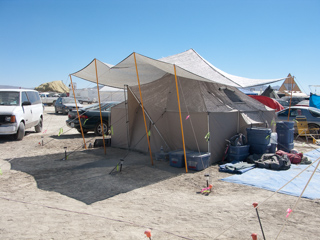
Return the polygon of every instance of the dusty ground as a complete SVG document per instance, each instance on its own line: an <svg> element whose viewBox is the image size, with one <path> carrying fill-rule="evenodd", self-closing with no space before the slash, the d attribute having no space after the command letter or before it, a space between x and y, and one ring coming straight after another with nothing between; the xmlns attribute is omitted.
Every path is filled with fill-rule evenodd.
<svg viewBox="0 0 320 240"><path fill-rule="evenodd" d="M301 198L294 212L286 222L285 217L287 208L296 204L298 198L252 187L219 181L230 174L218 172L218 166L211 166L206 171L185 173L184 169L170 167L168 162L154 161L154 166L152 166L148 155L132 152L125 158L122 173L114 171L110 174L118 162L128 153L124 150L108 147L105 155L103 148L82 149L83 140L77 131L69 129L65 124L66 115L55 115L52 107L46 107L43 133L36 133L31 129L22 141L16 142L7 137L0 137L0 167L2 171L0 178L0 239L148 239L143 232L147 229L151 229L153 240L162 239L251 239L251 233L258 233L258 239L263 239L255 210L252 206L252 202L260 202L259 213L266 239L275 239L285 223L283 230L277 239L319 239L320 231L319 227L320 201ZM196 193L207 185L204 176L206 172L210 173L213 192L207 196ZM295 142L295 147L304 152L320 147L302 142ZM88 133L85 141L93 143L95 136ZM68 160L64 161L65 151L64 147L67 147ZM61 126L64 131L62 135L58 136Z"/></svg>

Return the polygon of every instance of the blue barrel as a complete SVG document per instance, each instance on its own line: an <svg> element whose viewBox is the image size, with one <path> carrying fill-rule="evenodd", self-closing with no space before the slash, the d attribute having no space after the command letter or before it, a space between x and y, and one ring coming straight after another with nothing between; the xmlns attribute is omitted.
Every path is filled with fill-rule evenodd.
<svg viewBox="0 0 320 240"><path fill-rule="evenodd" d="M278 150L282 150L286 152L290 152L294 147L294 143L278 143L277 148Z"/></svg>
<svg viewBox="0 0 320 240"><path fill-rule="evenodd" d="M247 137L248 145L250 145L250 149L249 150L250 154L263 154L267 152L270 147L270 142L271 128L251 127L253 128L247 128Z"/></svg>
<svg viewBox="0 0 320 240"><path fill-rule="evenodd" d="M276 123L276 130L278 137L278 143L293 143L294 137L294 122L292 121L282 121Z"/></svg>

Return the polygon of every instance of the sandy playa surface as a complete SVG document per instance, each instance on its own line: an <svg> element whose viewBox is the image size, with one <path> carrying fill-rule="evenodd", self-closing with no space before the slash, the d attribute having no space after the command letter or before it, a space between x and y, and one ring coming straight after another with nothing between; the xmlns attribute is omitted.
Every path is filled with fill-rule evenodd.
<svg viewBox="0 0 320 240"><path fill-rule="evenodd" d="M285 221L287 208L295 205L298 198L253 187L219 181L230 174L219 172L216 164L203 171L185 173L185 169L170 167L168 162L154 161L154 166L150 165L150 155L132 152L125 158L122 172L111 172L119 161L128 154L126 150L108 147L105 155L103 148L84 149L82 136L75 130L71 130L65 125L66 115L55 115L53 107L46 107L43 133L36 133L31 129L22 141L16 142L7 137L0 137L0 167L2 171L0 178L0 239L148 239L144 233L145 229L151 229L153 239L251 239L251 233L258 233L258 239L263 239L253 202L259 202L259 213L266 239L275 239L284 223L285 225L278 239L319 239L320 231L319 224L320 200L310 200L302 198L299 202L294 213ZM213 192L206 196L198 193L206 184L204 173L210 173ZM320 146L296 142L295 146L301 151L306 152ZM92 133L86 136L86 141L93 143L96 136ZM68 161L63 160L65 153L64 147L67 147ZM58 133L63 126L63 133L59 138ZM39 144L43 139L44 147Z"/></svg>

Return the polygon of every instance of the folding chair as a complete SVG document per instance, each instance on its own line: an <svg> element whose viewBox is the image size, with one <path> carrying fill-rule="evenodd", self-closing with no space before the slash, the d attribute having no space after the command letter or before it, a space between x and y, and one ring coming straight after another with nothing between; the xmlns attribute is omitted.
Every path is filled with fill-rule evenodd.
<svg viewBox="0 0 320 240"><path fill-rule="evenodd" d="M298 131L298 135L296 138L296 139L301 136L305 136L306 137L306 141L308 141L308 138L312 138L313 139L313 143L316 143L317 139L316 140L316 136L319 136L320 134L318 134L319 130L319 128L309 128L307 120L305 116L296 116L296 122Z"/></svg>

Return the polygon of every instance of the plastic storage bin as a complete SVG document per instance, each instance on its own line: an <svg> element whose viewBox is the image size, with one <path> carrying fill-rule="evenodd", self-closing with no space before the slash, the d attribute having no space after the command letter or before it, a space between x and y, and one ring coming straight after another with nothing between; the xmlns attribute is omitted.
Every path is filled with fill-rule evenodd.
<svg viewBox="0 0 320 240"><path fill-rule="evenodd" d="M278 150L282 150L289 153L294 147L294 143L278 143L277 148Z"/></svg>
<svg viewBox="0 0 320 240"><path fill-rule="evenodd" d="M250 154L263 154L267 152L270 148L271 129L269 128L264 128L255 127L251 128L247 128L247 133L248 145L250 145L250 149L249 150Z"/></svg>
<svg viewBox="0 0 320 240"><path fill-rule="evenodd" d="M163 152L158 152L156 153L155 154L155 159L159 161L169 161L169 153Z"/></svg>
<svg viewBox="0 0 320 240"><path fill-rule="evenodd" d="M229 154L239 155L248 154L249 152L250 145L244 145L240 146L230 146L229 149Z"/></svg>
<svg viewBox="0 0 320 240"><path fill-rule="evenodd" d="M169 152L169 158L170 166L175 167L181 168L185 166L184 153L184 151L182 150L175 150L177 151L173 151ZM187 157L190 152L191 151L186 151Z"/></svg>
<svg viewBox="0 0 320 240"><path fill-rule="evenodd" d="M277 122L276 127L276 131L278 135L278 143L293 143L294 137L294 122L292 121L287 122L283 121L281 122Z"/></svg>
<svg viewBox="0 0 320 240"><path fill-rule="evenodd" d="M248 145L257 144L263 144L268 145L270 142L271 129L269 128L264 128L254 127L252 128L247 128L247 137Z"/></svg>
<svg viewBox="0 0 320 240"><path fill-rule="evenodd" d="M188 169L198 171L200 171L206 168L208 168L210 159L211 153L206 153L192 152L187 154L187 165Z"/></svg>
<svg viewBox="0 0 320 240"><path fill-rule="evenodd" d="M237 161L245 161L249 154L250 145L244 145L240 146L230 146L229 149L228 157L227 158L228 162Z"/></svg>
<svg viewBox="0 0 320 240"><path fill-rule="evenodd" d="M276 127L276 131L278 135L278 143L277 148L278 150L282 150L286 152L290 152L294 147L294 142L293 144L294 136L294 122L292 121L280 121L282 122L277 122Z"/></svg>

